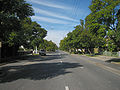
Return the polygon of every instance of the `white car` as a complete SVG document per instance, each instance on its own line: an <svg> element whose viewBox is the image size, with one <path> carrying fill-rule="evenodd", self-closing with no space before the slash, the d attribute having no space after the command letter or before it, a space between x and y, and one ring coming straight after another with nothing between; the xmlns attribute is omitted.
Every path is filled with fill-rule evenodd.
<svg viewBox="0 0 120 90"><path fill-rule="evenodd" d="M42 50L39 50L39 55L44 55L45 56L46 55L46 51L44 49L40 49Z"/></svg>

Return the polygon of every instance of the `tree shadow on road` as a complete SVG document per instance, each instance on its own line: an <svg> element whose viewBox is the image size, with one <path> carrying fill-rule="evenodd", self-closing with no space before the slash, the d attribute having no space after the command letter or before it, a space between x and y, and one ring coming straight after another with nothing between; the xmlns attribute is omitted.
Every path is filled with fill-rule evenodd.
<svg viewBox="0 0 120 90"><path fill-rule="evenodd" d="M2 65L6 64L13 63L24 61L32 61L30 62L39 61L48 61L56 59L61 59L66 57L67 56L69 55L67 54L55 54L51 53L53 54L48 54L45 56L36 55L22 56L20 58L20 56L17 58L12 58L14 59L11 58L7 60L5 60L5 61L0 64L4 64Z"/></svg>
<svg viewBox="0 0 120 90"><path fill-rule="evenodd" d="M110 63L113 62L120 62L120 58L114 58L109 60L105 61Z"/></svg>
<svg viewBox="0 0 120 90"><path fill-rule="evenodd" d="M41 56L39 55L35 57L31 57L27 60L34 62L35 61L48 61L58 59L62 59L67 57L69 55L67 54L48 54L45 56Z"/></svg>
<svg viewBox="0 0 120 90"><path fill-rule="evenodd" d="M58 62L60 63L42 63L32 64L17 66L7 66L3 68L7 73L7 75L1 78L0 83L10 82L15 81L21 79L37 80L50 79L58 76L68 74L73 72L67 70L71 68L83 67L83 66L77 63L70 63L66 62L62 63Z"/></svg>

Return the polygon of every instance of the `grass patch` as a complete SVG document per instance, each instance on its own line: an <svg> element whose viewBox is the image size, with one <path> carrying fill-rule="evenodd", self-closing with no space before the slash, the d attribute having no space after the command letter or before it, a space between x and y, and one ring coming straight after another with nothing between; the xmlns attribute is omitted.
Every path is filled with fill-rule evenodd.
<svg viewBox="0 0 120 90"><path fill-rule="evenodd" d="M40 54L35 54L35 53L32 55L38 55Z"/></svg>
<svg viewBox="0 0 120 90"><path fill-rule="evenodd" d="M102 55L90 54L92 55L88 54L84 54L87 56L92 57L98 57Z"/></svg>
<svg viewBox="0 0 120 90"><path fill-rule="evenodd" d="M84 54L87 56L91 57L95 57L97 55L93 54L89 55L91 54Z"/></svg>
<svg viewBox="0 0 120 90"><path fill-rule="evenodd" d="M116 64L120 64L120 62L112 62L110 63Z"/></svg>

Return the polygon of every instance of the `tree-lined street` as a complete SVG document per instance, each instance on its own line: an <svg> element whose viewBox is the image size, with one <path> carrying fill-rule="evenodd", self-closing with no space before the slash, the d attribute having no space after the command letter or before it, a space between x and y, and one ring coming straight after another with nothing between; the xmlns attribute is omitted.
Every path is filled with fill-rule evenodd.
<svg viewBox="0 0 120 90"><path fill-rule="evenodd" d="M76 53L76 49L81 49L81 51L82 53L87 53L91 54L94 53L94 48L99 48L100 52L98 53L106 51L113 52L118 52L120 47L120 30L119 26L120 18L120 0L92 0L90 5L88 7L91 12L90 13L88 16L86 16L84 20L80 19L80 25L77 25L73 28L75 28L73 31L68 33L66 37L62 40L61 39L60 45L60 49L67 51L74 51L72 52ZM85 51L83 52L82 50L85 49Z"/></svg>
<svg viewBox="0 0 120 90"><path fill-rule="evenodd" d="M0 0L0 90L120 90L120 0ZM110 59L106 59L107 56ZM101 58L105 58L104 60Z"/></svg>
<svg viewBox="0 0 120 90"><path fill-rule="evenodd" d="M120 88L120 70L119 66L105 62L96 60L85 56L73 55L60 51L53 53L47 53L47 56L35 56L27 58L24 60L18 60L17 62L8 64L1 66L6 72L6 74L5 76L1 78L0 85L0 90L9 90L7 89L14 90L119 90Z"/></svg>

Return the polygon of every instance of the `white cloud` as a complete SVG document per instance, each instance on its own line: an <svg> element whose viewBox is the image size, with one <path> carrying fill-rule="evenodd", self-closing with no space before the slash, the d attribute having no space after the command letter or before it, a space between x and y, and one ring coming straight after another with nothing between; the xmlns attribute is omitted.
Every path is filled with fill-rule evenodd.
<svg viewBox="0 0 120 90"><path fill-rule="evenodd" d="M67 30L57 30L59 31L55 30L50 30L49 32L48 30L47 37L46 35L45 39L50 40L51 40L57 44L59 47L60 40L62 40L67 34L67 33L71 32Z"/></svg>
<svg viewBox="0 0 120 90"><path fill-rule="evenodd" d="M34 7L32 8L36 11L34 12L37 13L42 14L55 17L68 20L75 21L77 22L78 21L74 19L66 16L56 14L56 13L51 12L47 11Z"/></svg>
<svg viewBox="0 0 120 90"><path fill-rule="evenodd" d="M70 23L62 20L61 20L49 18L45 17L37 16L32 16L31 18L36 21L42 21L51 23L62 24L68 24Z"/></svg>
<svg viewBox="0 0 120 90"><path fill-rule="evenodd" d="M59 5L55 3L46 2L45 0L26 0L32 2L33 3L46 6L55 8L64 9L72 9L70 7L62 6L64 5Z"/></svg>

